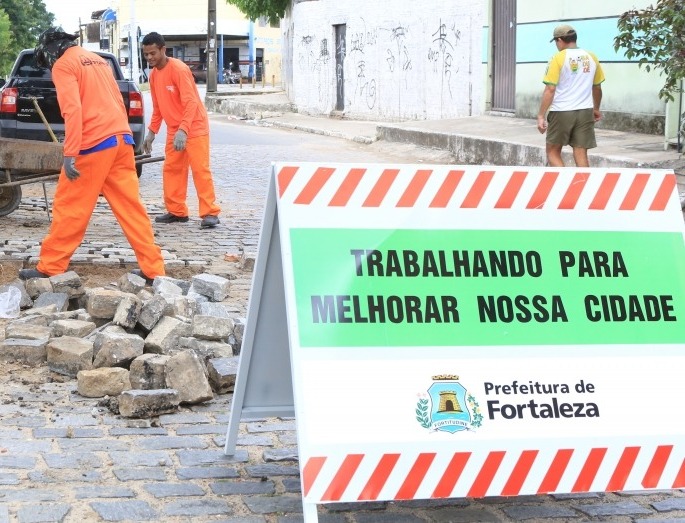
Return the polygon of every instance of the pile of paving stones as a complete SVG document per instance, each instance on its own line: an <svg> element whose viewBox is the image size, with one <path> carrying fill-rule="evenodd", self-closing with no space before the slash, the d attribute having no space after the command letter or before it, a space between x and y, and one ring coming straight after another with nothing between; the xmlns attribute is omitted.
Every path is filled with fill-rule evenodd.
<svg viewBox="0 0 685 523"><path fill-rule="evenodd" d="M193 276L191 281L162 277L155 278L150 287L142 277L131 273L123 275L116 283L106 287L84 288L77 273L71 271L54 277L17 280L0 288L0 294L11 286L21 291L20 314L6 323L4 340L0 342L0 362L16 362L31 366L47 365L51 371L76 379L78 393L84 397L105 398L111 409L125 417L136 418L156 416L176 411L179 406L205 402L233 390L245 321L228 313L221 302L229 296L230 280L206 273Z"/></svg>

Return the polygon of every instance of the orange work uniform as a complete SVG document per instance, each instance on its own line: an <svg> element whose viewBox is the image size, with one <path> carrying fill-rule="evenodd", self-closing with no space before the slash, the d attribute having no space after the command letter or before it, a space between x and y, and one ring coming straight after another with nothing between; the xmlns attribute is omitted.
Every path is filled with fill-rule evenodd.
<svg viewBox="0 0 685 523"><path fill-rule="evenodd" d="M163 120L167 127L163 173L163 189L165 205L168 212L177 216L188 216L189 212L186 202L188 179L188 168L190 167L199 202L199 215L203 217L209 215L218 216L221 209L216 203L215 191L211 172L209 166L209 123L206 111L198 92L191 72L187 65L180 60L169 57L165 66L160 69L154 68L150 75L150 89L153 102L153 113L149 129L157 135ZM181 151L175 151L173 144L174 137L179 128L187 134L186 148Z"/></svg>
<svg viewBox="0 0 685 523"><path fill-rule="evenodd" d="M67 178L63 168L59 177L53 204L53 219L48 234L42 243L38 270L50 276L66 272L71 257L82 241L100 193L108 202L125 235L134 251L141 271L150 278L165 274L163 258L159 247L155 244L150 220L140 198L131 133L123 99L108 63L99 56L78 46L67 49L53 66L52 75L62 116L65 121L64 156L76 158L75 165L81 176L72 181Z"/></svg>

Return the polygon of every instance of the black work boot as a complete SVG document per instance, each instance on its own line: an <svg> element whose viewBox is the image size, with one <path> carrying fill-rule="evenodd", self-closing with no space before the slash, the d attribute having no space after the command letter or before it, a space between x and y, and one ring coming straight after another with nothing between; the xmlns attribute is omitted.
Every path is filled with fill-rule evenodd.
<svg viewBox="0 0 685 523"><path fill-rule="evenodd" d="M188 216L178 216L171 213L166 213L156 217L155 220L156 223L170 223L179 222L183 223L188 222L189 218Z"/></svg>
<svg viewBox="0 0 685 523"><path fill-rule="evenodd" d="M147 286L148 285L152 285L152 284L154 280L153 278L150 278L143 273L141 269L134 269L130 271L130 273L138 276L144 279Z"/></svg>
<svg viewBox="0 0 685 523"><path fill-rule="evenodd" d="M35 278L48 278L50 276L36 269L32 268L30 269L20 269L18 275L21 280L27 280Z"/></svg>

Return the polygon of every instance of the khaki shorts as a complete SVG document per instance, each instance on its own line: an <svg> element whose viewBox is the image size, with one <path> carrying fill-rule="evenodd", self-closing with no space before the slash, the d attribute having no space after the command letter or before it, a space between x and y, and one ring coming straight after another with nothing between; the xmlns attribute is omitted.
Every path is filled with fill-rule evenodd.
<svg viewBox="0 0 685 523"><path fill-rule="evenodd" d="M548 128L546 134L546 143L558 145L570 145L574 147L589 149L597 147L594 126L595 125L593 109L579 109L581 110L561 111L550 111L548 115Z"/></svg>

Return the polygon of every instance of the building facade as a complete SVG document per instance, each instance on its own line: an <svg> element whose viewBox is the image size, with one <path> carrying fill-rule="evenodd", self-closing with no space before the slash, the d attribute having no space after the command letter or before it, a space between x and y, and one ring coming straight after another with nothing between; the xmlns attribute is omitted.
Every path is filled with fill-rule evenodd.
<svg viewBox="0 0 685 523"><path fill-rule="evenodd" d="M657 134L673 135L677 123L678 103L667 104L657 96L664 80L658 73L639 68L637 61L627 59L623 50L614 51L614 38L618 35L617 22L622 13L632 9L643 9L652 4L652 0L606 0L602 2L591 0L559 0L543 3L520 0L490 0L488 4L488 18L483 37L485 44L483 52L485 96L485 110L510 113L518 117L533 118L537 116L543 87L542 80L549 60L556 51L555 44L549 42L555 26L561 23L570 23L578 32L578 45L595 53L602 64L607 79L603 85L602 120L599 125L603 128Z"/></svg>
<svg viewBox="0 0 685 523"><path fill-rule="evenodd" d="M300 112L315 114L341 113L347 117L386 120L452 118L478 114L483 106L481 37L485 12L483 2L456 0L438 2L399 0L387 2L316 0L301 1L295 0L281 25L283 33L284 86L292 102L296 104Z"/></svg>
<svg viewBox="0 0 685 523"><path fill-rule="evenodd" d="M202 0L190 3L182 0L114 0L109 8L99 13L101 48L117 55L124 70L128 75L134 75L135 62L130 57L138 55L137 67L141 81L145 81L148 72L146 63L141 55L140 40L149 32L156 31L165 37L168 54L182 60L206 75L207 56L208 10L208 0ZM217 70L229 69L240 70L244 79L261 81L263 75L270 81L280 82L282 74L281 53L281 34L278 24L274 26L265 20L249 21L238 8L220 0L216 5L216 46Z"/></svg>
<svg viewBox="0 0 685 523"><path fill-rule="evenodd" d="M544 85L542 80L549 60L557 50L550 40L555 25L569 22L579 32L578 45L596 53L603 66L606 77L602 107L604 118L599 125L604 128L665 135L667 141L676 136L679 123L680 95L674 103L667 103L657 97L664 80L658 73L639 68L637 60L629 60L622 50L614 51L613 42L618 33L617 20L626 10L647 8L653 0L558 0L542 3L525 0L450 0L424 1L394 0L383 2L316 0L294 0L283 22L283 84L290 99L301 112L326 115L337 112L351 118L397 120L451 118L481 114L485 112L528 118L536 118Z"/></svg>

